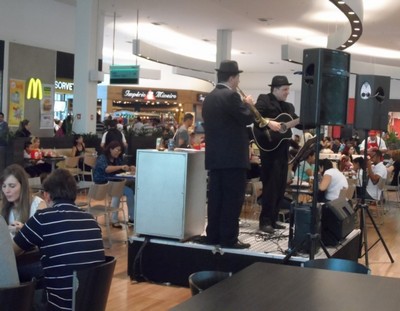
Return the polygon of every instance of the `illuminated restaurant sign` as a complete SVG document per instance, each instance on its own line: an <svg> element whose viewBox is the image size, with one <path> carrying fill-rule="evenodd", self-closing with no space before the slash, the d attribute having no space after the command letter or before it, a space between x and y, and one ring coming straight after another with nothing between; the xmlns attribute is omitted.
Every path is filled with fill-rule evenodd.
<svg viewBox="0 0 400 311"><path fill-rule="evenodd" d="M28 100L32 98L33 99L40 99L40 101L43 97L43 89L41 80L38 78L30 78L28 85L26 97Z"/></svg>
<svg viewBox="0 0 400 311"><path fill-rule="evenodd" d="M123 89L122 92L122 98L129 99L145 99L149 92L152 92L156 100L176 100L178 97L178 92L174 91L155 90L151 90L129 89Z"/></svg>
<svg viewBox="0 0 400 311"><path fill-rule="evenodd" d="M74 90L74 85L73 80L59 79L55 81L55 88L56 92L61 93L68 94L72 94Z"/></svg>

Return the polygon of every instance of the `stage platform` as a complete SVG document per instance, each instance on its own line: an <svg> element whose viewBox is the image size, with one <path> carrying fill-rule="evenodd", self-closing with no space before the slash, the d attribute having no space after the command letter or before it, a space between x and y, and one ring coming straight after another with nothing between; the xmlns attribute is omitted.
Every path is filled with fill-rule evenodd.
<svg viewBox="0 0 400 311"><path fill-rule="evenodd" d="M191 273L203 270L214 270L227 271L235 273L256 262L283 263L288 248L289 226L285 229L276 231L273 235L260 232L258 228L258 221L249 220L241 223L239 240L252 245L249 249L240 250L196 243L190 240L186 241L179 241L161 237L139 236L134 235L129 238L128 261L128 273L132 280L139 281L147 281L184 286L188 286L188 277ZM331 257L348 259L357 261L359 253L360 230L353 231L335 247L326 247ZM290 257L286 264L300 266L302 262L309 260L309 254L298 253ZM315 254L315 258L326 258L322 248Z"/></svg>

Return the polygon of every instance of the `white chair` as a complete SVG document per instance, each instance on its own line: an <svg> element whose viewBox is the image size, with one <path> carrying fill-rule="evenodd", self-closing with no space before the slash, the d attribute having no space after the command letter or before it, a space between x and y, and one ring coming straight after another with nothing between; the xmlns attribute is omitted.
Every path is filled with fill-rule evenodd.
<svg viewBox="0 0 400 311"><path fill-rule="evenodd" d="M76 176L79 181L80 179L81 171L79 167L79 163L80 157L65 157L64 164L64 168L68 170L75 178Z"/></svg>
<svg viewBox="0 0 400 311"><path fill-rule="evenodd" d="M89 189L87 196L87 203L85 207L81 206L81 208L86 210L88 213L92 214L97 221L99 216L104 216L105 218L106 233L107 233L110 248L112 244L111 239L110 223L109 218L108 208L109 204L108 199L108 194L110 186L108 182L107 184L92 184Z"/></svg>
<svg viewBox="0 0 400 311"><path fill-rule="evenodd" d="M90 154L85 153L83 160L83 169L81 172L81 180L85 180L85 176L90 176L91 179L89 180L93 181L93 170L95 166L97 158L97 156Z"/></svg>
<svg viewBox="0 0 400 311"><path fill-rule="evenodd" d="M254 178L247 181L245 195L245 200L243 208L243 213L245 217L246 218L248 211L252 212L253 215L257 213L257 209L259 209L259 205L257 201L258 195L262 193L261 192L262 184L259 178Z"/></svg>
<svg viewBox="0 0 400 311"><path fill-rule="evenodd" d="M122 198L124 195L123 193L126 181L127 180L123 180L119 181L109 181L108 196L109 203L107 207L107 212L111 217L111 214L115 212L117 213L122 212L123 222L125 224L125 228L127 236L127 240L129 236L127 221L127 218L125 213L124 206ZM118 202L118 206L117 204L116 202Z"/></svg>
<svg viewBox="0 0 400 311"><path fill-rule="evenodd" d="M384 195L385 201L389 204L386 204L384 205L388 207L390 202L389 197L389 193L395 192L396 194L396 206L399 206L400 202L400 188L399 183L400 175L399 173L397 180L397 186L393 186L388 183L390 182L386 182L384 186Z"/></svg>

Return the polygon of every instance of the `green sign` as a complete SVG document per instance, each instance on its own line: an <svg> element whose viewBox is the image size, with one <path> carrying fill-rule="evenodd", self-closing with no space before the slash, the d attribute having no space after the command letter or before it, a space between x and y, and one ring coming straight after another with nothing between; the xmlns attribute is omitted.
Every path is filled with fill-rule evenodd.
<svg viewBox="0 0 400 311"><path fill-rule="evenodd" d="M111 65L110 68L110 84L138 84L139 82L139 74L140 66L136 65Z"/></svg>

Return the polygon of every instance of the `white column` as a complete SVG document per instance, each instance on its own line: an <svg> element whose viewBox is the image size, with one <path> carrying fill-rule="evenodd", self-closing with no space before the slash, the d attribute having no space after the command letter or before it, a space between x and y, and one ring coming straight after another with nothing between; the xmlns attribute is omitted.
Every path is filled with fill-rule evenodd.
<svg viewBox="0 0 400 311"><path fill-rule="evenodd" d="M73 130L77 133L96 133L96 118L97 96L97 82L95 77L98 71L98 59L101 54L103 29L103 18L100 17L99 6L99 0L77 0L76 13L75 48L74 81L74 94L73 109L74 117Z"/></svg>
<svg viewBox="0 0 400 311"><path fill-rule="evenodd" d="M224 60L230 60L231 58L231 48L232 44L231 40L232 36L232 30L223 30L219 29L221 30L217 30L217 54L216 63L218 68L220 63L220 62Z"/></svg>

